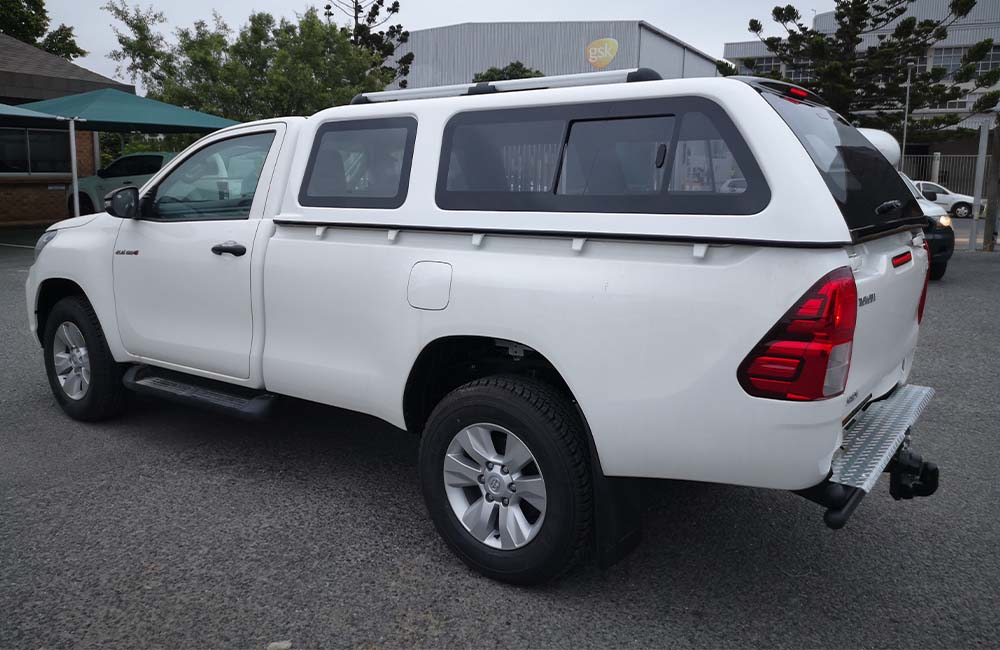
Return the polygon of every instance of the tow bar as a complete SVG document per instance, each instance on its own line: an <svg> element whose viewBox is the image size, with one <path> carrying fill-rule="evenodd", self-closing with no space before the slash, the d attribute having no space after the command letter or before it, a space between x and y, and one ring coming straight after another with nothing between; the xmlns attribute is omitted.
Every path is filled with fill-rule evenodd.
<svg viewBox="0 0 1000 650"><path fill-rule="evenodd" d="M909 499L930 496L937 491L939 480L939 471L936 464L923 461L921 456L911 450L906 446L902 446L886 469L890 474L890 494L896 500Z"/></svg>
<svg viewBox="0 0 1000 650"><path fill-rule="evenodd" d="M830 475L821 483L795 493L827 508L823 519L829 528L838 529L844 526L864 496L872 490L882 472L890 473L890 494L896 500L930 496L936 492L939 482L939 471L937 465L926 461L910 448L910 428L916 421L933 395L933 389L912 385L898 386L889 396L869 405L863 413L844 429L842 445L832 461Z"/></svg>

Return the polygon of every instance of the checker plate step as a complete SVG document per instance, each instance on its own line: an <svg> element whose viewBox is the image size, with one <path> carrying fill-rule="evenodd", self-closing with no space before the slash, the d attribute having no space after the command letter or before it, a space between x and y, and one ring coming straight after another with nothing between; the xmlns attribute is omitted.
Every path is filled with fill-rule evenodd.
<svg viewBox="0 0 1000 650"><path fill-rule="evenodd" d="M832 474L829 481L862 489L867 493L871 491L879 477L904 441L908 430L916 421L924 410L934 394L933 388L912 385L906 385L898 389L890 398L873 403L844 431L841 451L835 455L831 466Z"/></svg>

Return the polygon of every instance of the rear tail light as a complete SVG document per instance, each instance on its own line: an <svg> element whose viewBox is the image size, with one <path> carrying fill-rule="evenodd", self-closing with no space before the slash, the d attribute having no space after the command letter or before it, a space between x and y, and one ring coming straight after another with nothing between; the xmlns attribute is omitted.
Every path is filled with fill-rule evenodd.
<svg viewBox="0 0 1000 650"><path fill-rule="evenodd" d="M927 268L922 291L918 306L917 317L918 324L922 321L928 288L931 256L928 244L925 239L923 246L927 256Z"/></svg>
<svg viewBox="0 0 1000 650"><path fill-rule="evenodd" d="M803 295L756 346L739 367L738 379L745 391L753 396L784 400L809 401L834 397L843 393L848 379L857 313L857 291L852 271L847 267L841 267L824 276Z"/></svg>

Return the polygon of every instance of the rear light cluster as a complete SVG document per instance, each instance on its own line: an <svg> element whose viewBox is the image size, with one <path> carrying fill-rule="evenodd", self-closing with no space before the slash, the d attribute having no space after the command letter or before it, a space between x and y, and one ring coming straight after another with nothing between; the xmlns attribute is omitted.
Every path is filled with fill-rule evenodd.
<svg viewBox="0 0 1000 650"><path fill-rule="evenodd" d="M857 314L858 296L852 271L847 267L841 267L829 273L812 286L755 347L739 367L738 379L745 391L753 396L784 400L809 401L834 397L843 393L848 379Z"/></svg>

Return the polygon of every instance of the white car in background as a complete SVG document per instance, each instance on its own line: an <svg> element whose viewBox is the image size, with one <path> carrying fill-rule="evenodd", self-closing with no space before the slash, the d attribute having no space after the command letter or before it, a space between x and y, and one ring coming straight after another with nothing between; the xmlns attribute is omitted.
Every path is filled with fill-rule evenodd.
<svg viewBox="0 0 1000 650"><path fill-rule="evenodd" d="M941 185L927 181L915 181L915 184L922 194L932 193L936 196L933 198L927 197L928 199L941 206L956 218L967 218L972 216L973 197L968 195L951 192L951 191Z"/></svg>

